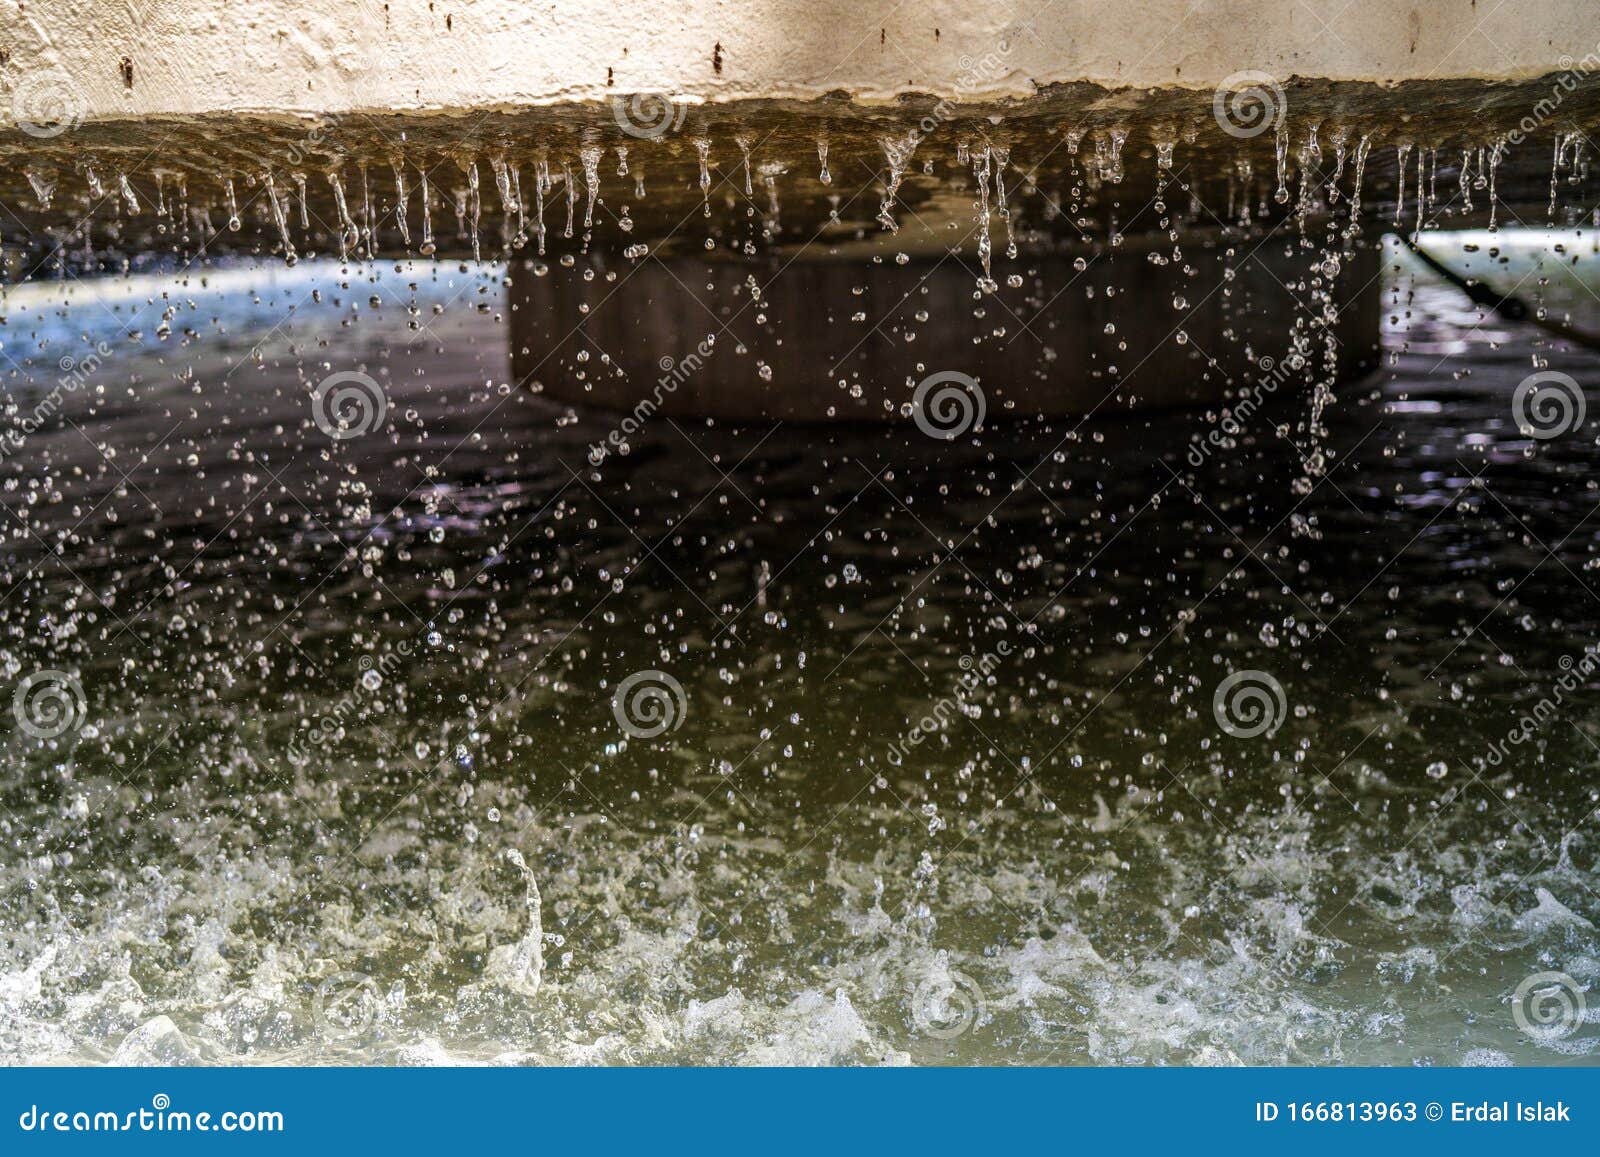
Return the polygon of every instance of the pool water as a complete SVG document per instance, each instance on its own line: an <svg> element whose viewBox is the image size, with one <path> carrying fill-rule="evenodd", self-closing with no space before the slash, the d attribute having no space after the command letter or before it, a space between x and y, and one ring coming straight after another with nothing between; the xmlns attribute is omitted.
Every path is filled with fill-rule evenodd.
<svg viewBox="0 0 1600 1157"><path fill-rule="evenodd" d="M1595 359L1477 310L1404 256L1390 252L1382 371L1342 391L1308 435L1305 398L1285 388L1219 441L1216 410L992 423L948 441L910 425L738 427L655 417L596 467L589 454L618 418L559 406L510 382L501 269L450 264L249 266L9 289L0 361L12 429L1 463L0 660L8 684L0 797L0 1057L20 1063L1549 1064L1590 1060L1599 1041L1600 500L1593 421L1544 439L1519 430L1513 392L1536 369L1591 380ZM1594 325L1596 282L1533 237L1507 269L1556 314ZM383 413L330 424L318 383L345 370L380 383Z"/></svg>

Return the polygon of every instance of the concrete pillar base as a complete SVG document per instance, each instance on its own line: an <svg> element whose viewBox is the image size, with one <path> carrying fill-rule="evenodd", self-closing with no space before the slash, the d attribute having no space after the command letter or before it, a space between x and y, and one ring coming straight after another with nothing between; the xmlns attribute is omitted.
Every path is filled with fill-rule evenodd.
<svg viewBox="0 0 1600 1157"><path fill-rule="evenodd" d="M996 259L996 292L979 294L970 253L906 261L816 260L766 264L671 258L608 270L600 257L589 267L514 263L511 276L513 370L519 380L559 401L608 409L744 420L890 420L910 416L915 387L935 373L968 377L980 385L988 418L1067 414L1216 403L1232 385L1259 377L1263 357L1282 362L1297 324L1313 333L1307 381L1322 371L1324 340L1316 253L1276 239L1264 245L1184 242L1175 260L1171 245L1118 247L1114 256ZM1334 278L1339 372L1344 379L1368 373L1377 363L1380 282L1378 251L1370 245L1345 255Z"/></svg>

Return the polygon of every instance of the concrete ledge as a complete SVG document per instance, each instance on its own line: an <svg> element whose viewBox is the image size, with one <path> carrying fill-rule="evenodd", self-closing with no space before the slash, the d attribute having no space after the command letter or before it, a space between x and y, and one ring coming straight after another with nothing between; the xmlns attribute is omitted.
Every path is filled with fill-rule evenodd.
<svg viewBox="0 0 1600 1157"><path fill-rule="evenodd" d="M513 0L396 0L317 6L298 0L256 0L248 5L158 0L6 0L11 13L0 25L0 124L22 120L11 106L49 83L87 120L229 112L333 113L366 110L482 109L599 101L623 93L671 93L691 103L846 95L859 102L883 102L914 92L969 102L1028 97L1049 86L1085 82L1110 88L1211 87L1244 69L1274 76L1381 82L1453 78L1527 79L1562 69L1600 45L1600 16L1592 5L1558 0L1321 3L1268 0L1058 0L1048 5L937 0L833 0L761 5L742 0L689 0L670 8L590 0L534 5Z"/></svg>

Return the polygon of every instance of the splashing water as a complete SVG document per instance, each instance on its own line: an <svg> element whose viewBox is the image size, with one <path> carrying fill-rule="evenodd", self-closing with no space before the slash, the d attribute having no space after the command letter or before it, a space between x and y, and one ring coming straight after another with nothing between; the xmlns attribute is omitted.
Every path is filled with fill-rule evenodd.
<svg viewBox="0 0 1600 1157"><path fill-rule="evenodd" d="M242 162L163 155L160 174L127 170L97 141L8 170L40 223L110 195L112 204L8 245L0 313L6 770L0 778L0 1055L16 1063L1465 1063L1585 1059L1600 1039L1587 1019L1559 1039L1527 1035L1510 1009L1526 976L1559 969L1586 991L1600 979L1593 784L1597 545L1585 531L1592 453L1569 341L1480 306L1391 242L1380 253L1381 372L1355 383L1340 328L1373 219L1402 221L1472 282L1527 294L1537 314L1578 334L1596 327L1589 227L1531 237L1499 226L1507 212L1579 213L1589 177L1575 126L1551 125L1533 173L1500 121L1445 131L1298 109L1294 132L1215 141L1168 108L1159 128L1076 107L1071 130L1034 132L1026 116L804 123L781 134L731 119L620 146L572 120L480 140L503 220L482 232L479 162L423 124L368 154L341 138L284 140ZM739 424L673 408L689 397L784 389L852 400L876 387L903 422ZM1144 357L1169 341L1207 392L1197 406L1128 410ZM558 277L582 287L578 349L539 345L513 326ZM921 360L945 332L977 351L1026 350L1015 380ZM1039 390L1075 368L1107 399L1092 412L1046 418ZM805 254L841 289L786 318L780 278ZM607 327L606 298L659 264L651 311ZM431 212L440 172L462 234L436 236ZM675 356L627 361L665 315ZM548 237L544 201L563 186L566 231ZM916 369L904 386L877 367L890 346ZM616 413L584 403L622 382L635 392ZM1554 710L1560 720L1508 748L1507 733ZM825 335L865 351L821 366ZM1063 297L1091 331L1037 306ZM952 296L930 273L947 260L960 282ZM992 269L996 216L1011 266Z"/></svg>

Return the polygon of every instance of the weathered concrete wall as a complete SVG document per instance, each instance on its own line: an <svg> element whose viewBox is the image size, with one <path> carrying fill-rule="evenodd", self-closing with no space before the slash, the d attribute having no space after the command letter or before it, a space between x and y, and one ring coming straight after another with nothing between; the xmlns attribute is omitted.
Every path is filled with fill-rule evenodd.
<svg viewBox="0 0 1600 1157"><path fill-rule="evenodd" d="M1412 0L1138 0L1016 0L976 4L968 0L818 0L754 3L744 0L691 0L668 6L629 0L395 0L313 5L300 0L194 0L5 0L0 26L0 125L17 118L9 106L50 77L84 119L230 111L301 112L513 106L601 100L618 93L660 92L704 102L777 97L813 98L840 91L867 103L914 92L971 100L1027 96L1052 83L1085 81L1107 86L1214 88L1224 77L1249 68L1274 75L1385 82L1456 77L1525 78L1556 71L1598 49L1600 14L1588 0Z"/></svg>

